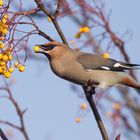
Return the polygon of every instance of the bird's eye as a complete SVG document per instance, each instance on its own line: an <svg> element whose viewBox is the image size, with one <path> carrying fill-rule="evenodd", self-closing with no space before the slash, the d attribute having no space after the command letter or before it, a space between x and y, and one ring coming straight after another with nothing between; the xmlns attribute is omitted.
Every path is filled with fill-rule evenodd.
<svg viewBox="0 0 140 140"><path fill-rule="evenodd" d="M50 50L54 48L56 46L51 45L49 46Z"/></svg>

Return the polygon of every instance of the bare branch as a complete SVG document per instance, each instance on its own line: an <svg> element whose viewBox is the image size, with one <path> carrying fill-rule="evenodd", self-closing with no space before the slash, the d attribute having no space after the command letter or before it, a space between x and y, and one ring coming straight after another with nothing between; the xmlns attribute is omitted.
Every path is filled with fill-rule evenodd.
<svg viewBox="0 0 140 140"><path fill-rule="evenodd" d="M49 17L50 17L58 33L61 38L61 39L65 45L66 44L68 47L68 43L59 25L56 19L56 17L55 17L49 13L49 12L45 7L43 4L44 3L40 0L34 0L40 9Z"/></svg>

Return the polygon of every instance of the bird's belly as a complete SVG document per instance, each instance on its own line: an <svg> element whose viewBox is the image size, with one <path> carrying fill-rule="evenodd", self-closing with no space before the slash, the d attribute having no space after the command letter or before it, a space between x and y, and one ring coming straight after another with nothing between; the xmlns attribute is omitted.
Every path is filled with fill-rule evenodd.
<svg viewBox="0 0 140 140"><path fill-rule="evenodd" d="M89 80L93 81L94 86L99 86L101 88L115 86L120 84L121 82L122 77L120 75L121 72L117 72L104 70L93 70L87 71L83 69L83 68L78 65L73 65L76 67L69 66L67 65L72 65L70 64L65 64L66 66L62 65L61 63L57 63L57 65L53 65L53 67L51 64L52 71L58 76L64 79L74 83L77 84L81 85L85 85Z"/></svg>
<svg viewBox="0 0 140 140"><path fill-rule="evenodd" d="M102 88L116 86L121 85L122 76L121 78L120 73L122 72L105 71L107 70L103 71L105 70L94 70L90 72L87 74L91 76L91 80L92 80L99 83L99 87Z"/></svg>

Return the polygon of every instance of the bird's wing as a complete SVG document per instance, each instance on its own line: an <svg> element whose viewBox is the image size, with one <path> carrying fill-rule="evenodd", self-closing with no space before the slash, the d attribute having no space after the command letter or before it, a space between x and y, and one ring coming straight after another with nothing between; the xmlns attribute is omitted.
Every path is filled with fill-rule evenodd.
<svg viewBox="0 0 140 140"><path fill-rule="evenodd" d="M95 54L85 53L81 53L81 54L77 56L77 62L81 64L82 65L84 69L89 70L105 70L118 71L129 70L138 69L138 67L136 66L140 66L140 65L136 64L129 64L118 61L112 59L104 58L102 56Z"/></svg>

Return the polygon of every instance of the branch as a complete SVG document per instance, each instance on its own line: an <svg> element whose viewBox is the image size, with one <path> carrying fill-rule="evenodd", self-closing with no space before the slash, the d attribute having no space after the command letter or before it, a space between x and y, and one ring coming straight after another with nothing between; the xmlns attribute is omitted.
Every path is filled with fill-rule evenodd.
<svg viewBox="0 0 140 140"><path fill-rule="evenodd" d="M6 121L0 120L0 124L4 124L14 128L18 130L20 130L20 127L10 122Z"/></svg>
<svg viewBox="0 0 140 140"><path fill-rule="evenodd" d="M60 9L62 5L63 0L57 0L57 8L56 8L54 16L57 17L58 13L59 15Z"/></svg>
<svg viewBox="0 0 140 140"><path fill-rule="evenodd" d="M45 7L43 4L44 3L40 0L34 0L36 4L37 4L41 11L42 10L49 18L50 16L50 18L52 21L60 37L64 44L66 44L68 47L68 43L59 25L56 19L56 16L52 15L51 14Z"/></svg>
<svg viewBox="0 0 140 140"><path fill-rule="evenodd" d="M17 114L20 121L20 126L15 125L10 122L6 121L4 121L0 120L0 123L2 123L10 126L20 131L23 135L25 139L25 140L29 140L29 136L28 135L25 127L24 116L25 111L22 111L20 107L14 98L9 87L9 86L4 78L3 79L5 83L5 88L0 88L2 89L6 91L7 91L7 92L9 96L6 98L10 100L8 101L11 101L15 109Z"/></svg>
<svg viewBox="0 0 140 140"><path fill-rule="evenodd" d="M95 94L95 88L92 88L92 85L88 85L82 88L84 89L86 98L90 106L95 117L96 121L98 125L98 127L101 133L103 140L109 140L109 138L105 128L101 117L99 113L95 103L92 97L93 94ZM88 81L87 85L89 83Z"/></svg>

